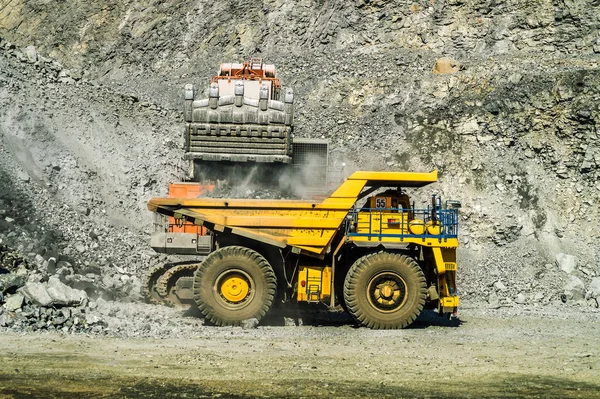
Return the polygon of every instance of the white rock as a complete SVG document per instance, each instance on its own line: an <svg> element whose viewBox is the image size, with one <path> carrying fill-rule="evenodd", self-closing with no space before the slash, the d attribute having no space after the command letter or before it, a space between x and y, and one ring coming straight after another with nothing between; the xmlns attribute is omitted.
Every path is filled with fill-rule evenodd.
<svg viewBox="0 0 600 399"><path fill-rule="evenodd" d="M539 301L543 299L544 297L545 296L543 292L537 292L534 296L534 300L537 301Z"/></svg>
<svg viewBox="0 0 600 399"><path fill-rule="evenodd" d="M44 307L53 305L64 306L80 304L83 300L87 298L87 294L83 291L74 289L62 283L56 276L51 276L48 283L34 282L29 282L18 291L23 294L25 298L36 304Z"/></svg>
<svg viewBox="0 0 600 399"><path fill-rule="evenodd" d="M588 292L590 292L592 297L596 298L600 298L600 277L596 277L591 280L591 281L588 287Z"/></svg>
<svg viewBox="0 0 600 399"><path fill-rule="evenodd" d="M242 328L245 329L252 329L257 327L259 323L258 319L254 318L250 318L242 321Z"/></svg>
<svg viewBox="0 0 600 399"><path fill-rule="evenodd" d="M11 311L11 312L21 308L23 304L24 298L23 294L17 293L7 298L5 303L4 306L7 311Z"/></svg>
<svg viewBox="0 0 600 399"><path fill-rule="evenodd" d="M45 284L37 282L31 282L33 283L28 283L17 291L23 294L25 298L38 305L43 306L49 306L53 300L47 292Z"/></svg>
<svg viewBox="0 0 600 399"><path fill-rule="evenodd" d="M569 275L566 283L564 287L564 293L568 300L577 301L584 299L585 295L585 285L581 279L573 275Z"/></svg>
<svg viewBox="0 0 600 399"><path fill-rule="evenodd" d="M62 283L56 276L51 276L47 284L47 292L54 300L53 304L58 305L73 305L82 303L82 301L88 297L85 291L74 289Z"/></svg>
<svg viewBox="0 0 600 399"><path fill-rule="evenodd" d="M284 317L284 326L287 327L295 327L296 325L294 319L288 317Z"/></svg>
<svg viewBox="0 0 600 399"><path fill-rule="evenodd" d="M496 281L494 284L494 287L498 290L502 291L506 290L506 286L501 282L500 281Z"/></svg>
<svg viewBox="0 0 600 399"><path fill-rule="evenodd" d="M36 49L35 46L31 45L27 47L24 52L30 62L34 63L35 62L38 60L38 54Z"/></svg>
<svg viewBox="0 0 600 399"><path fill-rule="evenodd" d="M89 325L97 324L102 322L103 321L102 318L94 314L90 314L86 316L86 323Z"/></svg>
<svg viewBox="0 0 600 399"><path fill-rule="evenodd" d="M556 265L563 271L567 273L572 273L576 270L578 261L575 256L562 253L556 254Z"/></svg>
<svg viewBox="0 0 600 399"><path fill-rule="evenodd" d="M515 299L514 302L520 304L525 304L527 301L527 299L525 295L521 293L519 293Z"/></svg>
<svg viewBox="0 0 600 399"><path fill-rule="evenodd" d="M493 293L488 296L488 302L490 306L490 307L495 308L499 307L500 303L500 301L498 295L494 293Z"/></svg>
<svg viewBox="0 0 600 399"><path fill-rule="evenodd" d="M17 174L18 179L24 182L28 182L32 179L31 178L27 172L23 171L18 171Z"/></svg>
<svg viewBox="0 0 600 399"><path fill-rule="evenodd" d="M45 260L44 259L40 254L36 254L35 259L36 265L39 267L41 267L44 263Z"/></svg>

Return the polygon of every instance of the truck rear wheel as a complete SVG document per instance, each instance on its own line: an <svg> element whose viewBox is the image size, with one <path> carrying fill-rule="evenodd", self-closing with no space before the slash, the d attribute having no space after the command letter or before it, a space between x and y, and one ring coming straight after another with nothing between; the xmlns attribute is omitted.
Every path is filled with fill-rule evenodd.
<svg viewBox="0 0 600 399"><path fill-rule="evenodd" d="M276 278L273 269L264 257L258 253L248 248L237 246L228 246L211 253L200 265L194 275L194 282L193 286L194 300L202 314L215 325L232 326L240 325L243 320L254 318L259 320L267 313L273 302L276 290Z"/></svg>
<svg viewBox="0 0 600 399"><path fill-rule="evenodd" d="M387 252L379 252L359 258L350 268L344 282L344 298L348 312L360 323L368 327L376 329L396 329L406 327L412 323L421 312L424 306L426 298L426 279L419 265L412 259L406 256Z"/></svg>

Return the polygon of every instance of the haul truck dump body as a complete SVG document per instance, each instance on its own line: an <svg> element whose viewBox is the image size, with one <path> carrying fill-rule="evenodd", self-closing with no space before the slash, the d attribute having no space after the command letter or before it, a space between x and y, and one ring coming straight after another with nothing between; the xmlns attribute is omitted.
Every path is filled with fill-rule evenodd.
<svg viewBox="0 0 600 399"><path fill-rule="evenodd" d="M155 198L148 202L149 210L184 222L207 228L215 241L207 258L198 265L193 280L193 298L203 314L217 324L235 325L250 317L261 318L268 310L276 297L304 302L320 302L332 307L339 301L359 323L375 328L401 328L411 324L426 304L436 306L441 314L456 312L458 304L455 285L458 211L455 207L442 206L441 200L433 196L432 205L424 209L415 209L402 189L423 187L437 180L437 171L427 173L403 172L355 172L331 195L321 202L289 200L258 200L195 198ZM393 188L375 195L384 188Z"/></svg>

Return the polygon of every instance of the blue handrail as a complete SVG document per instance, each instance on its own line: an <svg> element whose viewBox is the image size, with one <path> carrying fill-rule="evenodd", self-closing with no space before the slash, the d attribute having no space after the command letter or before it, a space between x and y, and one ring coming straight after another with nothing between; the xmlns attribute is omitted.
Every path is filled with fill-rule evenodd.
<svg viewBox="0 0 600 399"><path fill-rule="evenodd" d="M410 237L415 238L445 240L449 238L458 238L458 209L441 209L436 207L435 218L433 221L431 207L426 209L373 208L351 209L346 225L346 235L350 237L367 237L371 240L373 239L380 240L384 238L398 238L402 239ZM423 234L417 234L411 230L410 225L422 225ZM430 225L434 225L439 230L439 234L432 234L426 227ZM363 220L358 219L363 214Z"/></svg>

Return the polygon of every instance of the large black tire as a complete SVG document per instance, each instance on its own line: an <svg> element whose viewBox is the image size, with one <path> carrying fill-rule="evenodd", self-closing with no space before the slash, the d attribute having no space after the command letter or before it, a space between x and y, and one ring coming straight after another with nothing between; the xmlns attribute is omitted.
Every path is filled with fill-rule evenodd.
<svg viewBox="0 0 600 399"><path fill-rule="evenodd" d="M406 256L393 253L379 252L361 257L352 265L346 276L344 283L344 297L347 309L356 321L365 326L376 329L395 329L404 328L411 324L421 312L425 304L427 289L425 276L416 261Z"/></svg>
<svg viewBox="0 0 600 399"><path fill-rule="evenodd" d="M254 318L260 320L269 310L273 302L276 291L276 276L271 266L263 256L248 248L237 246L228 246L211 253L200 265L194 275L194 300L202 314L215 325L228 326L239 326L243 320Z"/></svg>

